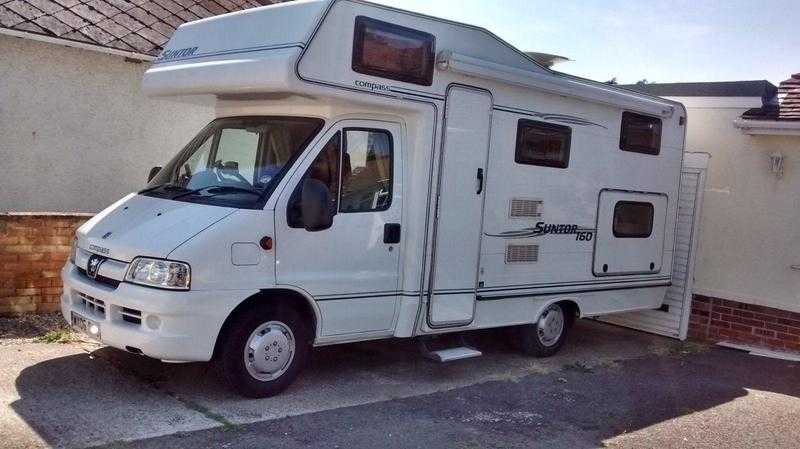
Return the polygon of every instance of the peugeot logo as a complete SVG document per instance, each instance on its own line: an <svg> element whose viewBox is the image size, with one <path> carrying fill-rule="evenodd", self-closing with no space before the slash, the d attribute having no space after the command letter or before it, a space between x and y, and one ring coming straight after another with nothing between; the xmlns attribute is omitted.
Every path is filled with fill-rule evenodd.
<svg viewBox="0 0 800 449"><path fill-rule="evenodd" d="M92 255L89 259L87 265L87 274L90 278L95 279L99 270L99 269L103 262L105 262L106 258L96 255Z"/></svg>

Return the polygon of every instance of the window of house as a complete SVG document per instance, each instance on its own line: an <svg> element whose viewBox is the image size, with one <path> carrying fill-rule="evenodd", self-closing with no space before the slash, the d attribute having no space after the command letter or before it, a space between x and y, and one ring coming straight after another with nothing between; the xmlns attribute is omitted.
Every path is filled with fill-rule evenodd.
<svg viewBox="0 0 800 449"><path fill-rule="evenodd" d="M342 154L341 189L339 211L345 213L378 211L388 209L391 203L393 178L392 169L393 152L391 135L387 131L362 129L346 129L344 133L344 150Z"/></svg>
<svg viewBox="0 0 800 449"><path fill-rule="evenodd" d="M653 155L658 155L660 151L662 124L661 119L655 117L647 116L625 111L622 115L622 119L620 139L620 149L627 151Z"/></svg>
<svg viewBox="0 0 800 449"><path fill-rule="evenodd" d="M571 127L524 119L520 119L518 123L515 154L516 163L559 168L568 168L571 138Z"/></svg>
<svg viewBox="0 0 800 449"><path fill-rule="evenodd" d="M362 16L355 18L355 28L352 61L352 68L354 72L422 85L430 86L432 82L435 54L435 38L431 34Z"/></svg>
<svg viewBox="0 0 800 449"><path fill-rule="evenodd" d="M648 238L652 234L654 214L654 208L653 204L646 202L620 201L615 204L613 219L613 235L618 238Z"/></svg>

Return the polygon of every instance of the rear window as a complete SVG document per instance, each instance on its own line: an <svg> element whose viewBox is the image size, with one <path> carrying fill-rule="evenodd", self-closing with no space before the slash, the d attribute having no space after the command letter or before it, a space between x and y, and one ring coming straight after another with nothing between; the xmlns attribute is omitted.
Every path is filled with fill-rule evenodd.
<svg viewBox="0 0 800 449"><path fill-rule="evenodd" d="M648 238L652 234L654 213L654 208L653 204L646 202L620 201L615 204L613 219L613 233L616 238Z"/></svg>
<svg viewBox="0 0 800 449"><path fill-rule="evenodd" d="M432 82L435 50L435 38L431 34L362 16L355 18L355 29L353 47L352 68L355 72L422 85L430 86Z"/></svg>
<svg viewBox="0 0 800 449"><path fill-rule="evenodd" d="M655 117L647 116L625 111L627 112L623 112L622 119L620 139L620 149L627 151L653 155L658 155L660 151L662 124L661 119Z"/></svg>

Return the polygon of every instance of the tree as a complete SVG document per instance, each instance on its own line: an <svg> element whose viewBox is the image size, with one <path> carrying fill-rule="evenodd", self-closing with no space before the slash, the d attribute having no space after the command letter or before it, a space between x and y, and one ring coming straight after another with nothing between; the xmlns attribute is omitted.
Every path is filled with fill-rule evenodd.
<svg viewBox="0 0 800 449"><path fill-rule="evenodd" d="M640 80L635 83L636 85L640 85L640 86L648 84L652 84L656 83L652 81L648 81L645 77L645 79Z"/></svg>
<svg viewBox="0 0 800 449"><path fill-rule="evenodd" d="M605 82L605 84L613 85L617 85L618 84L617 79L617 77L613 77L613 78Z"/></svg>

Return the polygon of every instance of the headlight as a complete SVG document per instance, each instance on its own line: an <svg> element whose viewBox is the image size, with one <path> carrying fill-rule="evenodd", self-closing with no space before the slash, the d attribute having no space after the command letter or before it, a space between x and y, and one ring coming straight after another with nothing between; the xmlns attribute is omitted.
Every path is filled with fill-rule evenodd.
<svg viewBox="0 0 800 449"><path fill-rule="evenodd" d="M125 277L126 281L142 285L175 290L189 290L190 282L190 267L187 263L159 259L155 259L143 257L136 257L130 265Z"/></svg>
<svg viewBox="0 0 800 449"><path fill-rule="evenodd" d="M77 236L74 236L72 243L70 252L69 257L69 261L73 264L75 264L76 260L77 250L77 244L78 240Z"/></svg>

